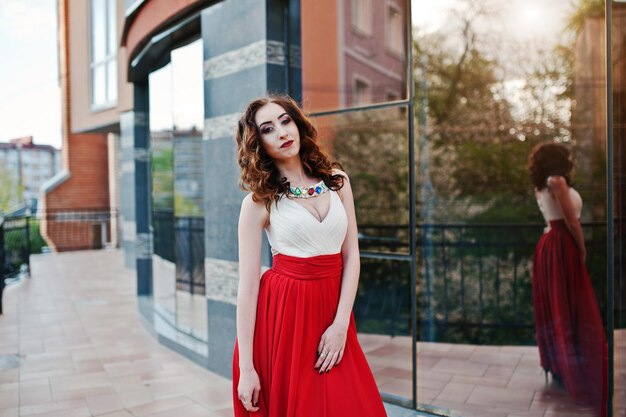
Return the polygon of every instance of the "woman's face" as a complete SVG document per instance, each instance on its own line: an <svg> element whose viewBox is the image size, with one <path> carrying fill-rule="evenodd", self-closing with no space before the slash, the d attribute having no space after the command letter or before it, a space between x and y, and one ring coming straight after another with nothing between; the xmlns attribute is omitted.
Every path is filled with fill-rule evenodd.
<svg viewBox="0 0 626 417"><path fill-rule="evenodd" d="M295 122L287 113L283 107L275 103L268 103L257 110L255 117L255 122L259 130L262 145L267 154L274 160L286 160L295 157L299 157L300 143L300 137L298 128Z"/></svg>

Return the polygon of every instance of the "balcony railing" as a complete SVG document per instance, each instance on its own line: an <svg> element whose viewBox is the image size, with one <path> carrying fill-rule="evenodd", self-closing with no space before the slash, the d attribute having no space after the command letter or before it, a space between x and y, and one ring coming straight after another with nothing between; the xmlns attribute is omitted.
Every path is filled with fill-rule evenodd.
<svg viewBox="0 0 626 417"><path fill-rule="evenodd" d="M532 261L534 250L545 226L541 224L420 224L417 229L418 269L417 292L420 339L453 342L499 344L534 344L534 330L532 296ZM393 226L378 226L370 224L359 229L369 233L360 235L361 251L369 257L364 259L355 311L361 331L389 334L409 334L411 313L408 263L391 259L376 258L376 253L393 252L408 252L408 241L393 238ZM588 253L587 264L596 294L606 294L606 223L595 222L583 224ZM398 227L398 236L406 235L407 227ZM603 312L605 302L604 297L598 297Z"/></svg>

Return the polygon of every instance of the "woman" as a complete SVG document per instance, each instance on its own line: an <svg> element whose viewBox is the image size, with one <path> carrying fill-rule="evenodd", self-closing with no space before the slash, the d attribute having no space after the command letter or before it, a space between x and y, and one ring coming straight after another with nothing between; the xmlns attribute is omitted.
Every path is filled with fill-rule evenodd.
<svg viewBox="0 0 626 417"><path fill-rule="evenodd" d="M537 201L547 225L546 230L536 248L533 267L533 296L536 333L542 367L546 373L550 372L557 383L565 387L570 396L579 404L592 405L598 414L604 416L606 412L607 378L607 348L604 330L597 301L585 266L586 250L580 220L582 200L579 194L571 185L571 175L573 167L570 151L563 145L553 142L536 145L529 157L529 166Z"/></svg>
<svg viewBox="0 0 626 417"><path fill-rule="evenodd" d="M233 362L233 393L235 416L246 416L252 413L267 417L322 417L359 415L386 416L383 404L365 357L358 343L352 310L358 283L360 266L357 230L352 192L348 176L320 150L316 142L316 129L290 97L274 95L251 102L239 122L236 136L242 188L251 191L243 200L239 220L239 282L237 304L237 334ZM260 277L262 229L266 231L273 255L273 266Z"/></svg>

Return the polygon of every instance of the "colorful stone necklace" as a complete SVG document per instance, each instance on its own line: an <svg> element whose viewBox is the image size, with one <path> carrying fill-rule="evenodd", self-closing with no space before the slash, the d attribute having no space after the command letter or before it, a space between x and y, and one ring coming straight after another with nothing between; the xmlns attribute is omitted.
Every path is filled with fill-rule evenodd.
<svg viewBox="0 0 626 417"><path fill-rule="evenodd" d="M322 179L321 181L316 184L312 186L304 187L290 187L289 192L297 198L310 198L315 197L325 192L328 188Z"/></svg>

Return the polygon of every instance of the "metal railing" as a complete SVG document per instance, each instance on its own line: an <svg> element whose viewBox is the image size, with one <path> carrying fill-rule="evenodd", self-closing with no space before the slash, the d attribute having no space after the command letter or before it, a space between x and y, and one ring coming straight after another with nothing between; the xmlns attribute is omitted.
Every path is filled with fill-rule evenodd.
<svg viewBox="0 0 626 417"><path fill-rule="evenodd" d="M27 216L0 217L0 315L3 312L2 301L3 292L7 283L15 281L21 276L29 273L30 269L31 239L31 218Z"/></svg>
<svg viewBox="0 0 626 417"><path fill-rule="evenodd" d="M204 230L205 224L204 217L198 216L175 216L172 210L154 210L152 214L152 227L154 247L154 253L164 259L176 264L176 281L177 289L194 294L205 294L205 282L204 259L205 255L204 236Z"/></svg>
<svg viewBox="0 0 626 417"><path fill-rule="evenodd" d="M417 290L420 339L465 343L505 344L530 344L534 342L534 330L532 296L532 261L534 250L544 228L543 224L422 224L417 227L418 245L418 287L412 290L409 285L409 267L407 261L372 257L362 260L361 280L355 308L360 331L392 334L410 334L410 293ZM605 293L606 279L606 223L583 223L588 253L587 264L597 296ZM380 231L383 239L376 239L375 224L359 229L368 231L368 235L360 235L361 246L391 252L404 248L403 238L394 238L389 226L383 226ZM397 236L406 235L406 228L399 228ZM597 297L603 312L606 300Z"/></svg>

